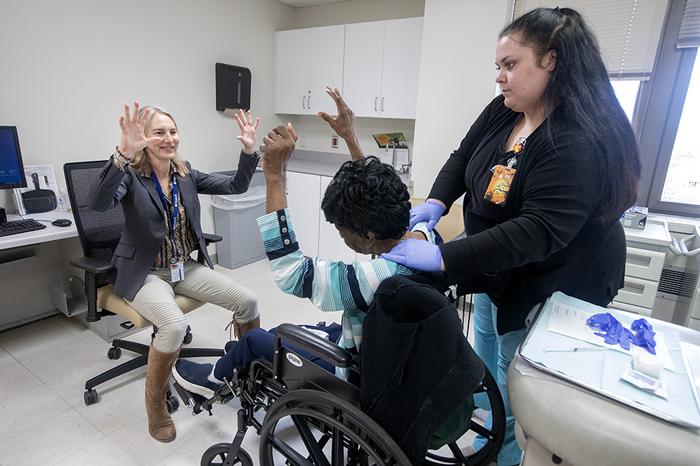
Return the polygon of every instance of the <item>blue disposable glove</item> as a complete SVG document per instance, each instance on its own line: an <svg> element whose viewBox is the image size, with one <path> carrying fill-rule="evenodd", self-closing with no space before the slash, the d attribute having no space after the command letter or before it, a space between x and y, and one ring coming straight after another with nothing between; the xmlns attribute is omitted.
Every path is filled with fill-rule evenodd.
<svg viewBox="0 0 700 466"><path fill-rule="evenodd" d="M392 261L417 270L432 272L438 272L442 270L442 256L439 247L426 241L417 239L408 239L400 242L393 248L389 252L382 254L382 258Z"/></svg>
<svg viewBox="0 0 700 466"><path fill-rule="evenodd" d="M626 328L610 313L600 313L592 316L587 319L587 324L592 328L601 330L594 335L604 337L605 343L613 345L618 344L625 350L629 350L634 338L634 334L630 330Z"/></svg>
<svg viewBox="0 0 700 466"><path fill-rule="evenodd" d="M444 207L435 201L428 199L427 201L414 207L410 211L409 229L412 229L417 223L426 221L428 230L433 230L433 229L440 219L445 210Z"/></svg>
<svg viewBox="0 0 700 466"><path fill-rule="evenodd" d="M637 346L643 347L652 354L656 354L655 348L656 344L654 337L655 333L650 323L645 319L641 318L636 320L632 323L631 328L635 333L633 340L633 343Z"/></svg>

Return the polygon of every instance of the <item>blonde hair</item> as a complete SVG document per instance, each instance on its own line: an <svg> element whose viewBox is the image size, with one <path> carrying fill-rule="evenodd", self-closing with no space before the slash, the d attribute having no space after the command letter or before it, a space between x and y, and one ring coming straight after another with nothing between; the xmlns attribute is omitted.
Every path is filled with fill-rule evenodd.
<svg viewBox="0 0 700 466"><path fill-rule="evenodd" d="M147 147L134 153L129 165L140 175L145 176L149 176L152 168L148 159ZM156 114L163 114L171 119L177 128L177 123L170 113L156 106L149 106L139 109L139 117L141 117L147 110L151 112L143 127L145 135L150 131L153 118ZM181 156L176 152L171 162L180 176L185 176L189 171Z"/></svg>

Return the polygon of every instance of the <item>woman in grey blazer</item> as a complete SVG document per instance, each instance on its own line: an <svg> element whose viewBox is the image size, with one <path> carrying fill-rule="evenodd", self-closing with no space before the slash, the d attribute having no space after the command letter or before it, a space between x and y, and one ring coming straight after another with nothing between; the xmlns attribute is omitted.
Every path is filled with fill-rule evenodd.
<svg viewBox="0 0 700 466"><path fill-rule="evenodd" d="M198 194L237 194L247 190L259 158L254 150L259 119L253 121L250 112L237 114L236 118L241 134L237 137L243 145L235 177L199 172L181 159L177 151L180 140L178 129L173 116L158 107L140 108L136 101L132 109L125 104L124 115L119 119L122 140L92 186L91 208L104 211L121 204L125 215L124 231L113 257L116 272L112 277L115 292L158 328L148 355L145 401L150 433L157 441L170 442L176 437L175 427L165 405L165 392L172 365L177 358L187 327L187 320L173 299L176 293L221 306L232 311L234 324L239 335L259 326L257 296L213 269L202 234ZM190 254L197 250L206 265L190 259Z"/></svg>

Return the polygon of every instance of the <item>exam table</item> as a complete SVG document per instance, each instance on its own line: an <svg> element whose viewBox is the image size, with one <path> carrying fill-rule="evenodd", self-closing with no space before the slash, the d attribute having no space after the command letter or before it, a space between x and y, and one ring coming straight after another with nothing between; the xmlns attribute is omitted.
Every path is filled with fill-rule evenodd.
<svg viewBox="0 0 700 466"><path fill-rule="evenodd" d="M516 419L516 436L524 454L522 466L567 465L583 466L590 465L601 466L682 465L695 466L700 465L700 431L681 427L637 410L548 374L532 366L516 353L508 374L508 391L512 410Z"/></svg>

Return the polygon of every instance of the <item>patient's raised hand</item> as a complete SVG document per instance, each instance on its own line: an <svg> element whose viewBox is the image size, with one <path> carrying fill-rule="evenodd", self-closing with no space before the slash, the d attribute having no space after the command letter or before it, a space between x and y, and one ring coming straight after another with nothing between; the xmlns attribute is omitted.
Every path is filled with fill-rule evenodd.
<svg viewBox="0 0 700 466"><path fill-rule="evenodd" d="M335 102L337 110L337 116L334 117L324 112L318 112L318 114L347 144L351 156L353 160L358 160L364 158L364 153L361 148L356 136L354 124L354 114L352 110L343 99L338 89L333 89L327 86L325 91Z"/></svg>
<svg viewBox="0 0 700 466"><path fill-rule="evenodd" d="M298 137L291 124L289 122L286 126L282 125L275 128L264 137L263 144L260 148L263 155L262 160L263 171L267 174L283 174L286 170L286 165L294 150L296 141Z"/></svg>

